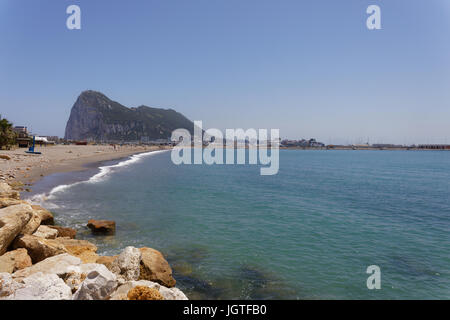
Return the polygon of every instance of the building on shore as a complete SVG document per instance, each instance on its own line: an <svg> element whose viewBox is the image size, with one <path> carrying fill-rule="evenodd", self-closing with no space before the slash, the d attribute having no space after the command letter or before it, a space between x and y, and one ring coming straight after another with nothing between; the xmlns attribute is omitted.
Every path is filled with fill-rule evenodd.
<svg viewBox="0 0 450 320"><path fill-rule="evenodd" d="M35 136L35 144L38 145L42 146L43 145L54 145L55 143L54 141L50 141L46 138L48 137L39 136Z"/></svg>
<svg viewBox="0 0 450 320"><path fill-rule="evenodd" d="M325 144L317 141L313 138L312 138L308 140L303 139L299 140L290 140L286 139L281 141L280 143L280 147L291 147L314 148L318 148L325 147Z"/></svg>
<svg viewBox="0 0 450 320"><path fill-rule="evenodd" d="M450 145L442 144L422 144L424 145L420 145L416 148L420 149L437 150L450 150Z"/></svg>
<svg viewBox="0 0 450 320"><path fill-rule="evenodd" d="M13 129L13 131L17 134L16 141L20 149L21 148L26 148L30 147L32 143L32 139L29 135L28 130L26 126L15 126Z"/></svg>

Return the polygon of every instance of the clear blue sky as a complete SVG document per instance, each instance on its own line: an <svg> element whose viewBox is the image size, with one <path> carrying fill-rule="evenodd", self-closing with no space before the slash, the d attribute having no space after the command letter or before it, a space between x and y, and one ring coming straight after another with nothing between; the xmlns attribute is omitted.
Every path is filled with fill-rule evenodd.
<svg viewBox="0 0 450 320"><path fill-rule="evenodd" d="M87 89L96 90L129 107L143 105L176 109L192 120L203 120L205 128L279 128L282 137L295 138L314 137L327 143L381 142L408 143L450 143L450 1L446 0L269 0L133 0L129 1L83 0L0 0L0 113L18 125L27 125L38 134L63 136L70 110L80 92ZM371 4L379 4L382 11L382 30L369 31L366 27L366 7ZM82 30L66 29L66 8L72 4L80 5L82 12Z"/></svg>

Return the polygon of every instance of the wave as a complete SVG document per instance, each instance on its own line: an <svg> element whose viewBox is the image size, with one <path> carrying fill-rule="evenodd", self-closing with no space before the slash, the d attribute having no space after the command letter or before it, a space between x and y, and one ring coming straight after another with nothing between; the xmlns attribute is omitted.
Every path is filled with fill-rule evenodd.
<svg viewBox="0 0 450 320"><path fill-rule="evenodd" d="M157 150L133 155L127 159L118 163L113 165L103 166L99 167L99 172L94 175L87 180L75 182L71 184L65 184L59 185L51 189L50 192L46 193L37 194L28 199L31 203L36 204L40 204L55 197L56 194L66 191L70 188L77 185L87 183L97 183L104 180L112 173L118 168L125 167L138 162L142 160L143 158L160 153L170 151L168 150ZM46 204L47 208L49 206Z"/></svg>

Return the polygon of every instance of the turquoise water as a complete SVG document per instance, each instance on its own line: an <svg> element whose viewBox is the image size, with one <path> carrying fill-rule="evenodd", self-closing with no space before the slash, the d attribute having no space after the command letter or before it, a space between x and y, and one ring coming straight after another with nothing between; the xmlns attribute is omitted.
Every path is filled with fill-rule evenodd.
<svg viewBox="0 0 450 320"><path fill-rule="evenodd" d="M190 298L225 299L450 299L450 152L382 151L320 151L280 150L280 172L273 176L260 176L258 166L243 165L225 166L190 165L174 166L170 160L170 151L137 158L117 166L77 173L49 176L35 186L35 193L58 183L89 179L94 174L98 174L88 181L54 189L43 204L54 212L58 223L79 229L79 237L96 242L101 254L114 255L127 245L153 247L163 252L173 268L177 284ZM117 221L117 234L113 237L92 237L85 226L89 218L110 219ZM366 268L377 264L381 269L381 290L368 290Z"/></svg>

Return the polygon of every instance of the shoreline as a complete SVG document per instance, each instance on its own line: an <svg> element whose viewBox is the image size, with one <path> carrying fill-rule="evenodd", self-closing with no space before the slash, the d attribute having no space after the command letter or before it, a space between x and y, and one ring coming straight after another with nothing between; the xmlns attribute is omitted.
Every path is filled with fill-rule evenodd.
<svg viewBox="0 0 450 320"><path fill-rule="evenodd" d="M66 170L53 170L47 175L38 177L41 178L28 185L23 185L19 182L17 182L18 191L21 191L23 199L32 203L46 207L45 203L55 190L56 191L67 188L82 183L96 182L100 179L109 174L115 168L131 164L137 161L142 157L156 153L164 152L170 150L167 148L150 148L150 149L131 154L113 158L109 157L103 160L96 159L95 161L91 161L80 163L80 168L74 167L61 168ZM52 208L47 206L46 210Z"/></svg>
<svg viewBox="0 0 450 320"><path fill-rule="evenodd" d="M106 161L116 161L120 162L131 156L153 151L164 150L171 150L172 146L152 146L130 145L121 146L103 145L89 145L85 146L71 145L58 145L54 146L41 147L36 150L43 153L40 155L34 155L26 154L24 148L20 148L13 150L0 150L0 156L6 156L10 158L9 160L0 157L0 182L5 182L14 186L27 197L25 192L33 192L29 189L44 178L56 173L66 173L99 169ZM357 151L361 150L372 151L450 151L449 150L413 149L393 148L389 149L371 148L355 148L357 149L339 147L333 148L286 147L280 147L279 150L301 150L306 151L310 150L333 151Z"/></svg>
<svg viewBox="0 0 450 320"><path fill-rule="evenodd" d="M56 173L83 171L93 168L99 168L103 162L124 159L131 156L152 151L165 150L169 149L168 147L150 146L123 146L116 150L111 146L102 145L92 146L59 145L57 146L38 148L43 153L40 155L32 155L26 154L24 149L18 149L10 151L0 151L0 155L9 156L9 160L0 159L0 181L15 184L31 186L39 181L44 177Z"/></svg>

